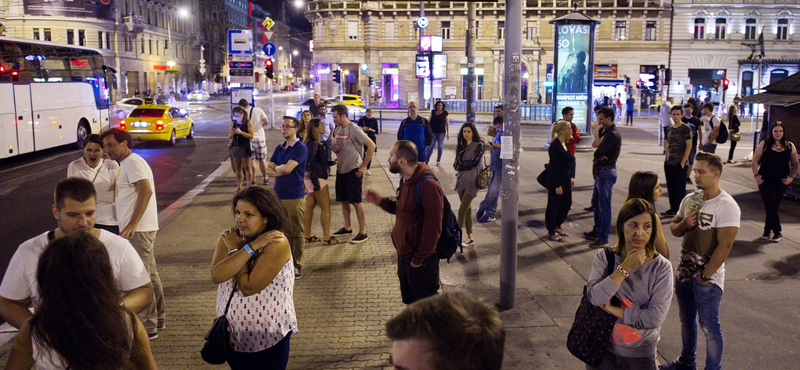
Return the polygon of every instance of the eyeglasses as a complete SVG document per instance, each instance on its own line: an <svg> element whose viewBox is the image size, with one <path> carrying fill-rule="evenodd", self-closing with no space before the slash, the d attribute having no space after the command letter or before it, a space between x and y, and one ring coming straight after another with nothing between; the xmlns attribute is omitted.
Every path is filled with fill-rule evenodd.
<svg viewBox="0 0 800 370"><path fill-rule="evenodd" d="M296 128L295 126L287 125L281 125L280 127L285 129L289 129Z"/></svg>

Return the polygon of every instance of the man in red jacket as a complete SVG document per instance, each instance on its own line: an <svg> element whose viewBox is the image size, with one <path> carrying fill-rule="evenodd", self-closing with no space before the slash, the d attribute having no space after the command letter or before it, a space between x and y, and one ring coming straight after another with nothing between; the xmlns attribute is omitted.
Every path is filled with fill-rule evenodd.
<svg viewBox="0 0 800 370"><path fill-rule="evenodd" d="M389 172L402 175L397 199L384 198L376 190L368 189L366 193L366 199L392 214L396 214L396 221L391 234L392 240L398 255L398 275L403 303L409 304L426 297L436 295L439 288L439 257L436 251L436 246L441 233L444 204L444 195L439 182L434 178L427 179L421 186L420 195L422 210L418 210L414 193L417 182L423 174L435 174L426 164L418 161L418 153L415 144L407 140L400 140L392 147L389 158Z"/></svg>

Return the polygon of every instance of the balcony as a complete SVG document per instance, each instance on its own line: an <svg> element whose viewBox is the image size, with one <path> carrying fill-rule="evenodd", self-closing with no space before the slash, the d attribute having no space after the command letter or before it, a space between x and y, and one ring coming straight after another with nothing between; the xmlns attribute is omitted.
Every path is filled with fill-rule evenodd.
<svg viewBox="0 0 800 370"><path fill-rule="evenodd" d="M123 21L128 31L136 34L141 33L144 29L144 23L140 17L131 15L123 17Z"/></svg>

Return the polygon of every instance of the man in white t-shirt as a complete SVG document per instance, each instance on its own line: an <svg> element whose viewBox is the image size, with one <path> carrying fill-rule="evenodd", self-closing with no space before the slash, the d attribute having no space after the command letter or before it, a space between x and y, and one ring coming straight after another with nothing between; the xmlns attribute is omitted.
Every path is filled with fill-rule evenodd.
<svg viewBox="0 0 800 370"><path fill-rule="evenodd" d="M265 130L270 124L265 112L260 108L249 105L246 99L240 99L238 105L245 109L247 117L249 118L253 125L254 130L252 139L250 139L251 153L251 171L255 176L255 166L257 162L263 178L262 184L266 185L268 182L268 177L266 173L267 169L266 162L268 153L266 143Z"/></svg>
<svg viewBox="0 0 800 370"><path fill-rule="evenodd" d="M158 227L158 216L153 174L151 168L143 158L131 151L132 143L132 137L128 132L116 128L104 132L101 136L105 150L111 159L117 160L120 164L119 174L117 178L115 203L120 230L120 236L128 239L136 250L150 275L155 296L155 300L140 316L151 340L157 338L157 329L165 329L165 311L163 290L160 277L157 270L154 252L154 244Z"/></svg>
<svg viewBox="0 0 800 370"><path fill-rule="evenodd" d="M97 193L96 218L95 227L109 231L115 234L120 233L116 217L116 211L114 202L115 184L119 166L116 161L103 158L102 141L99 134L89 134L83 142L83 156L68 164L67 177L80 177L91 181Z"/></svg>
<svg viewBox="0 0 800 370"><path fill-rule="evenodd" d="M675 283L675 291L679 307L682 333L682 353L676 361L662 365L662 370L687 370L696 368L696 352L698 336L697 326L698 316L700 325L705 335L707 352L705 369L720 369L723 349L723 339L720 325L719 314L724 285L725 269L724 263L731 250L740 226L741 211L735 200L726 192L720 188L719 181L723 168L721 159L713 153L701 152L696 155L695 172L695 181L697 188L704 191L702 202L693 201L693 194L688 194L681 203L678 213L671 222L670 229L674 236L683 238L682 248Z"/></svg>
<svg viewBox="0 0 800 370"><path fill-rule="evenodd" d="M116 280L122 294L121 302L133 312L140 312L150 305L153 299L153 292L149 277L140 259L128 241L105 230L93 228L96 215L96 201L97 195L91 182L83 178L70 177L60 180L55 191L55 203L52 207L53 214L59 225L55 230L44 233L21 244L11 259L0 287L0 317L14 326L18 328L33 315L27 308L30 302L36 310L41 302L36 276L39 257L51 240L79 231L89 232L99 239L106 247Z"/></svg>
<svg viewBox="0 0 800 370"><path fill-rule="evenodd" d="M663 102L660 107L659 116L659 122L662 129L662 134L661 138L664 149L664 154L666 154L667 147L668 145L667 140L668 134L668 130L672 123L671 111L674 100L673 96L663 100Z"/></svg>
<svg viewBox="0 0 800 370"><path fill-rule="evenodd" d="M714 107L713 103L704 103L702 106L703 117L701 117L701 121L703 124L703 132L702 139L699 145L698 149L705 152L711 153L715 153L717 145L716 140L719 134L721 120L713 113Z"/></svg>

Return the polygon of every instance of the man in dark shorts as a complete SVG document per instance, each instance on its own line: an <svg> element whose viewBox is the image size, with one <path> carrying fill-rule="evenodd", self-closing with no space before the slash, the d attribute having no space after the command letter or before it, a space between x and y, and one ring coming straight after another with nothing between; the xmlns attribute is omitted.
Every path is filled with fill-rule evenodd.
<svg viewBox="0 0 800 370"><path fill-rule="evenodd" d="M344 219L344 226L333 235L353 234L350 222L350 204L355 208L359 226L359 233L349 241L356 244L365 242L368 238L366 230L365 210L362 201L362 181L367 165L372 159L376 145L361 128L351 122L347 117L347 107L342 104L332 107L332 113L336 128L333 134L332 152L337 153L336 201L341 202ZM366 145L366 153L361 154Z"/></svg>

